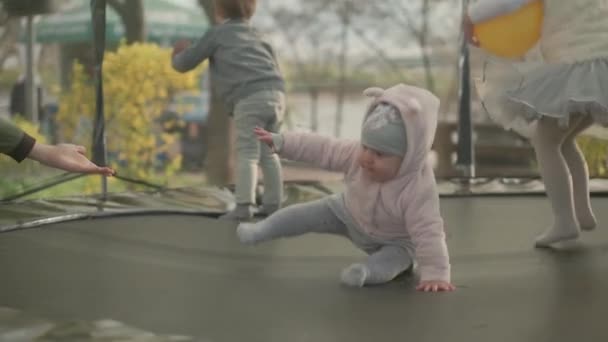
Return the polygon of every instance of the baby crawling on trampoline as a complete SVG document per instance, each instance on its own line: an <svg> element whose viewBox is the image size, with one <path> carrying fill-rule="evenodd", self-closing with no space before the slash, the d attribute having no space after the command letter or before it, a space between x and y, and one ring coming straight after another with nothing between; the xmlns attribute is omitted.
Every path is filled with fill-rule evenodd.
<svg viewBox="0 0 608 342"><path fill-rule="evenodd" d="M345 173L345 191L316 201L289 206L276 212L264 220L256 223L241 223L236 230L241 243L252 245L265 241L308 233L326 233L344 236L369 255L365 261L348 266L341 273L342 284L357 287L386 283L416 264L421 279L416 289L423 291L451 291L455 288L450 282L450 266L443 221L439 209L439 198L432 167L428 159L437 124L439 99L427 90L402 84L387 89L369 88L363 93L373 98L364 118L360 141L336 139L308 133L291 133L275 134L260 128L254 130L259 140L268 145L284 158L312 163L322 168Z"/></svg>

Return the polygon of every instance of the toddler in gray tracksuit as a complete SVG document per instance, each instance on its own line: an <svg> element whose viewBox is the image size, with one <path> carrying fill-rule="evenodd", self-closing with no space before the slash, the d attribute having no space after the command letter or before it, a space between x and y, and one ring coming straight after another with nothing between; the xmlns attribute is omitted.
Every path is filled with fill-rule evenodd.
<svg viewBox="0 0 608 342"><path fill-rule="evenodd" d="M251 219L254 210L258 163L261 167L264 179L263 214L269 214L275 211L281 206L282 196L282 180L280 159L266 145L260 144L253 133L255 127L260 127L272 132L276 132L285 110L284 82L273 49L251 25L249 21L255 10L256 0L215 0L216 19L221 23L210 28L198 42L191 46L188 41L180 41L175 44L173 53L172 64L174 69L181 72L189 71L205 60L209 59L212 84L217 94L223 101L228 112L233 116L236 128L237 171L235 196L237 205L235 209L221 218L241 221Z"/></svg>

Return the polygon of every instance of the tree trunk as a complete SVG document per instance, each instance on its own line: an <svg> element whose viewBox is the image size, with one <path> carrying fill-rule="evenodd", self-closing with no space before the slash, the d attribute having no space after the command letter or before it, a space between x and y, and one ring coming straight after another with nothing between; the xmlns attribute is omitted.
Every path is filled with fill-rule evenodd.
<svg viewBox="0 0 608 342"><path fill-rule="evenodd" d="M146 26L145 21L143 0L108 0L108 4L116 11L121 18L125 31L125 36L127 44L131 44L135 42L141 42L146 41L147 34L146 33Z"/></svg>
<svg viewBox="0 0 608 342"><path fill-rule="evenodd" d="M309 87L309 94L311 101L311 112L310 116L311 120L311 129L314 133L318 132L319 120L318 103L319 95L319 91L317 87L313 85Z"/></svg>
<svg viewBox="0 0 608 342"><path fill-rule="evenodd" d="M212 185L220 186L234 182L235 159L234 142L234 129L229 116L224 107L222 101L215 96L215 92L213 84L213 77L210 77L211 97L210 112L207 124L207 160L205 163L206 174L208 183ZM214 13L213 0L197 0L206 13L210 23L214 23Z"/></svg>
<svg viewBox="0 0 608 342"><path fill-rule="evenodd" d="M348 3L345 3L342 15L341 49L340 56L340 72L337 96L336 111L334 131L334 137L341 137L341 132L343 120L343 109L346 87L347 58L348 44L348 33L350 21L350 17Z"/></svg>
<svg viewBox="0 0 608 342"><path fill-rule="evenodd" d="M427 48L428 43L429 29L429 17L430 5L429 0L423 0L421 12L422 22L422 27L420 31L419 43L420 45L425 73L426 82L426 86L428 90L434 93L435 91L434 76L433 78L432 70L431 57Z"/></svg>
<svg viewBox="0 0 608 342"><path fill-rule="evenodd" d="M128 3L127 10L130 14L129 20L122 19L125 25L125 33L127 44L131 44L135 42L142 42L146 41L147 36L143 5L142 0L134 1L126 1L127 5Z"/></svg>
<svg viewBox="0 0 608 342"><path fill-rule="evenodd" d="M8 18L4 24L4 31L0 39L0 70L3 70L4 63L9 56L17 51L15 47L21 31L20 18Z"/></svg>
<svg viewBox="0 0 608 342"><path fill-rule="evenodd" d="M404 14L405 20L401 20L398 16L391 16L392 20L398 25L408 28L411 35L414 36L419 47L424 69L426 88L435 93L435 80L432 70L431 53L428 49L430 34L431 32L429 24L430 24L431 7L440 1L434 0L420 0L420 7L419 12L414 16L411 15L408 8L404 6L400 7L400 11ZM398 1L394 1L393 3L398 3ZM417 24L420 20L420 25Z"/></svg>
<svg viewBox="0 0 608 342"><path fill-rule="evenodd" d="M215 8L214 7L214 1L212 0L198 0L199 5L202 7L210 22L211 23L215 23L215 19L214 12Z"/></svg>
<svg viewBox="0 0 608 342"><path fill-rule="evenodd" d="M223 107L222 101L215 96L215 91L211 87L212 99L209 118L207 124L208 126L207 147L206 175L208 184L219 186L234 183L235 158L234 143L234 130L232 121Z"/></svg>
<svg viewBox="0 0 608 342"><path fill-rule="evenodd" d="M428 52L426 48L426 43L421 43L423 65L425 73L426 87L431 92L435 93L434 74L433 76L432 70L431 57Z"/></svg>

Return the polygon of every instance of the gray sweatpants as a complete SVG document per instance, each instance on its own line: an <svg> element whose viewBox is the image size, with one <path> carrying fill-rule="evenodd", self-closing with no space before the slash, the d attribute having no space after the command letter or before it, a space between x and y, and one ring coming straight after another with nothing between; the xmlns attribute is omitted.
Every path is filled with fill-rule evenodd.
<svg viewBox="0 0 608 342"><path fill-rule="evenodd" d="M264 220L255 224L256 243L284 237L298 236L308 233L322 233L338 235L348 238L358 247L369 255L363 265L367 266L370 273L364 284L379 284L387 282L393 279L398 275L412 266L413 260L409 241L382 241L374 238L362 232L348 216L348 212L342 212L343 202L341 195L335 195L318 200L289 206L278 211Z"/></svg>
<svg viewBox="0 0 608 342"><path fill-rule="evenodd" d="M280 206L282 199L282 177L280 161L277 155L273 153L269 147L259 142L253 131L255 127L260 127L272 132L277 132L279 122L283 119L285 108L285 95L280 91L267 90L254 93L236 103L234 110L234 119L236 130L236 147L237 159L236 186L235 195L237 204L255 204L255 191L258 175L258 165L260 165L264 180L264 187L263 204L268 205Z"/></svg>

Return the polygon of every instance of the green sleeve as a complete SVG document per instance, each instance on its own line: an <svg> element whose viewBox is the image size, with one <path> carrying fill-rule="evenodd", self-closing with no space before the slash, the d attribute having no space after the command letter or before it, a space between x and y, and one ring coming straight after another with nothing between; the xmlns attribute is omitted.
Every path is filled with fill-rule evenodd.
<svg viewBox="0 0 608 342"><path fill-rule="evenodd" d="M20 162L28 156L35 143L35 139L24 132L19 128L6 119L0 118L0 153L5 154Z"/></svg>

